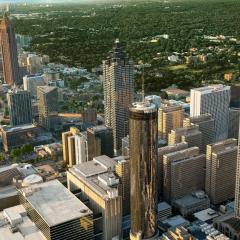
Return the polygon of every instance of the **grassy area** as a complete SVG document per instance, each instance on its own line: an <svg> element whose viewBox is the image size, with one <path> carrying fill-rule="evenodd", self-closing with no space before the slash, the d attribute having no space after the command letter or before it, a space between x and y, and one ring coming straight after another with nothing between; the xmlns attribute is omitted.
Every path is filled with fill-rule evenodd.
<svg viewBox="0 0 240 240"><path fill-rule="evenodd" d="M179 65L169 66L168 69L172 71L184 70L188 68L189 67L185 64L183 64Z"/></svg>

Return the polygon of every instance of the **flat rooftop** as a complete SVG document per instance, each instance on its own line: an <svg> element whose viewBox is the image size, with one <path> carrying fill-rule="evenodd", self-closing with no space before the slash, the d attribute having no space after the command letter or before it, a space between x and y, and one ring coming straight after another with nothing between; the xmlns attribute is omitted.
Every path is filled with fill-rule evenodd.
<svg viewBox="0 0 240 240"><path fill-rule="evenodd" d="M174 201L175 204L181 207L186 207L195 206L197 204L201 204L202 202L209 201L209 198L206 196L202 198L200 198L190 195L186 195L188 196L185 196Z"/></svg>
<svg viewBox="0 0 240 240"><path fill-rule="evenodd" d="M39 229L36 226L27 215L27 213L25 209L22 205L18 205L13 207L6 209L2 212L0 212L0 240L46 240L46 239ZM17 222L17 231L13 233L10 228L11 226L9 222L11 219L16 222ZM6 214L3 213L5 212L8 216L8 220L7 221Z"/></svg>
<svg viewBox="0 0 240 240"><path fill-rule="evenodd" d="M45 93L48 93L56 89L57 89L57 87L45 86L39 86L36 88Z"/></svg>
<svg viewBox="0 0 240 240"><path fill-rule="evenodd" d="M174 216L163 221L163 223L169 225L170 228L175 228L179 226L187 226L189 225L189 221L186 220L186 219L179 215L175 215L177 216Z"/></svg>
<svg viewBox="0 0 240 240"><path fill-rule="evenodd" d="M18 190L25 196L26 199L45 221L50 227L69 221L83 217L88 215L92 213L88 207L86 206L77 198L66 188L57 180L53 180L51 181L42 183L30 186L30 187Z"/></svg>
<svg viewBox="0 0 240 240"><path fill-rule="evenodd" d="M3 126L1 127L2 129L3 130L10 133L11 132L20 131L33 129L38 128L33 124L26 124L24 125L20 125L15 127Z"/></svg>
<svg viewBox="0 0 240 240"><path fill-rule="evenodd" d="M1 187L0 188L0 200L6 198L14 196L17 196L18 194L17 188L13 185L7 185L9 186Z"/></svg>
<svg viewBox="0 0 240 240"><path fill-rule="evenodd" d="M213 219L219 216L219 214L214 210L210 208L206 209L196 213L194 213L194 217L203 222L205 222Z"/></svg>
<svg viewBox="0 0 240 240"><path fill-rule="evenodd" d="M85 184L95 192L103 198L109 198L114 197L117 192L119 180L114 174L114 170L117 163L115 160L104 155L102 156L96 157L91 161L86 162L78 165L76 165L69 169L68 172Z"/></svg>
<svg viewBox="0 0 240 240"><path fill-rule="evenodd" d="M96 126L89 128L88 127L88 131L90 131L94 133L97 133L105 131L112 131L111 128L109 128L104 125L98 125L100 126Z"/></svg>
<svg viewBox="0 0 240 240"><path fill-rule="evenodd" d="M223 84L218 84L216 85L211 85L203 87L193 89L190 91L200 92L202 94L206 94L210 93L223 91L228 90L230 90L230 86L222 85Z"/></svg>

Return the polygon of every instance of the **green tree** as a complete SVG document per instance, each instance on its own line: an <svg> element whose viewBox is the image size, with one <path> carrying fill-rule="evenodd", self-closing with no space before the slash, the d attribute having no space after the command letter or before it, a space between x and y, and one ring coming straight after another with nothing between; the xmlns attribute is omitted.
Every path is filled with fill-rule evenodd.
<svg viewBox="0 0 240 240"><path fill-rule="evenodd" d="M24 144L21 148L22 155L23 154L28 154L32 152L33 150L33 146L30 144Z"/></svg>
<svg viewBox="0 0 240 240"><path fill-rule="evenodd" d="M11 150L10 155L12 158L15 158L20 156L21 154L21 150L19 148L15 148Z"/></svg>

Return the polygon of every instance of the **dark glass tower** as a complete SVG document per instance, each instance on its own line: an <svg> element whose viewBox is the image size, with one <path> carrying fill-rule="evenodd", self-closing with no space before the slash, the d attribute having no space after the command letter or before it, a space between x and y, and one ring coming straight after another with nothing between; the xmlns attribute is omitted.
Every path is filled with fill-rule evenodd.
<svg viewBox="0 0 240 240"><path fill-rule="evenodd" d="M130 107L129 112L129 130L130 152L130 165L131 187L131 237L130 235L131 240L139 239L154 239L157 232L157 185L156 187L157 174L156 170L157 166L157 109L154 104L147 102L141 102L137 103L133 103Z"/></svg>
<svg viewBox="0 0 240 240"><path fill-rule="evenodd" d="M10 21L8 17L5 15L2 20L0 26L0 44L2 53L3 65L4 80L6 84L12 85L16 84L17 85L21 84L20 79L18 60L17 52L17 48L14 30Z"/></svg>

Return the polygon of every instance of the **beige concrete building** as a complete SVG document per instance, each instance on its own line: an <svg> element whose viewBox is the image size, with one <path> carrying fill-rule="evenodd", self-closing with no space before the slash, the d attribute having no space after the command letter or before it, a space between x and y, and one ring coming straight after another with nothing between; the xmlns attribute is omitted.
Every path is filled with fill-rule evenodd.
<svg viewBox="0 0 240 240"><path fill-rule="evenodd" d="M228 139L226 140L211 144L207 146L206 161L206 184L205 186L206 192L209 196L212 203L215 204L219 204L230 199L234 199L236 174L237 158L237 139Z"/></svg>
<svg viewBox="0 0 240 240"><path fill-rule="evenodd" d="M163 197L165 201L171 202L176 199L190 194L194 191L199 190L203 190L205 181L205 155L199 153L199 147L193 147L186 149L167 154L163 156L163 172L164 176L163 187Z"/></svg>
<svg viewBox="0 0 240 240"><path fill-rule="evenodd" d="M166 141L168 140L168 134L173 130L177 128L181 128L183 125L184 111L182 107L180 106L170 105L164 105L159 108L158 115L158 134L160 138Z"/></svg>
<svg viewBox="0 0 240 240"><path fill-rule="evenodd" d="M158 177L157 181L158 191L158 198L161 198L162 193L163 189L163 156L166 154L182 150L188 148L188 143L184 142L180 142L182 143L179 143L172 145L159 148L158 149Z"/></svg>
<svg viewBox="0 0 240 240"><path fill-rule="evenodd" d="M115 174L115 170L117 162L109 157L103 155L103 156L96 157L91 161L76 165L69 169L67 173L67 177L68 187L70 191L79 191L81 201L85 202L88 207L93 211L94 219L94 231L95 239L101 239L105 240L114 239L121 239L122 231L122 198L119 192L119 178Z"/></svg>
<svg viewBox="0 0 240 240"><path fill-rule="evenodd" d="M122 215L125 216L129 214L130 214L130 164L129 157L125 157L122 156L114 158L114 159L117 163L116 168L116 173L119 178L120 182L120 194L122 197Z"/></svg>
<svg viewBox="0 0 240 240"><path fill-rule="evenodd" d="M76 160L75 145L75 137L80 131L76 128L71 126L70 131L66 132L63 132L62 135L63 154L63 159L67 166L71 167L76 164Z"/></svg>
<svg viewBox="0 0 240 240"><path fill-rule="evenodd" d="M185 128L189 127L193 124L197 125L199 128L199 130L202 134L202 145L200 149L200 151L205 153L206 151L206 146L214 142L214 120L211 116L210 114L202 114L202 115L191 117L185 118L183 121L183 127Z"/></svg>
<svg viewBox="0 0 240 240"><path fill-rule="evenodd" d="M202 145L202 134L199 130L199 128L197 125L193 124L192 125L186 128L178 128L174 130L171 130L171 132L168 136L168 145L171 145L182 142L186 142L188 143L188 147L192 147L194 146L201 147Z"/></svg>

